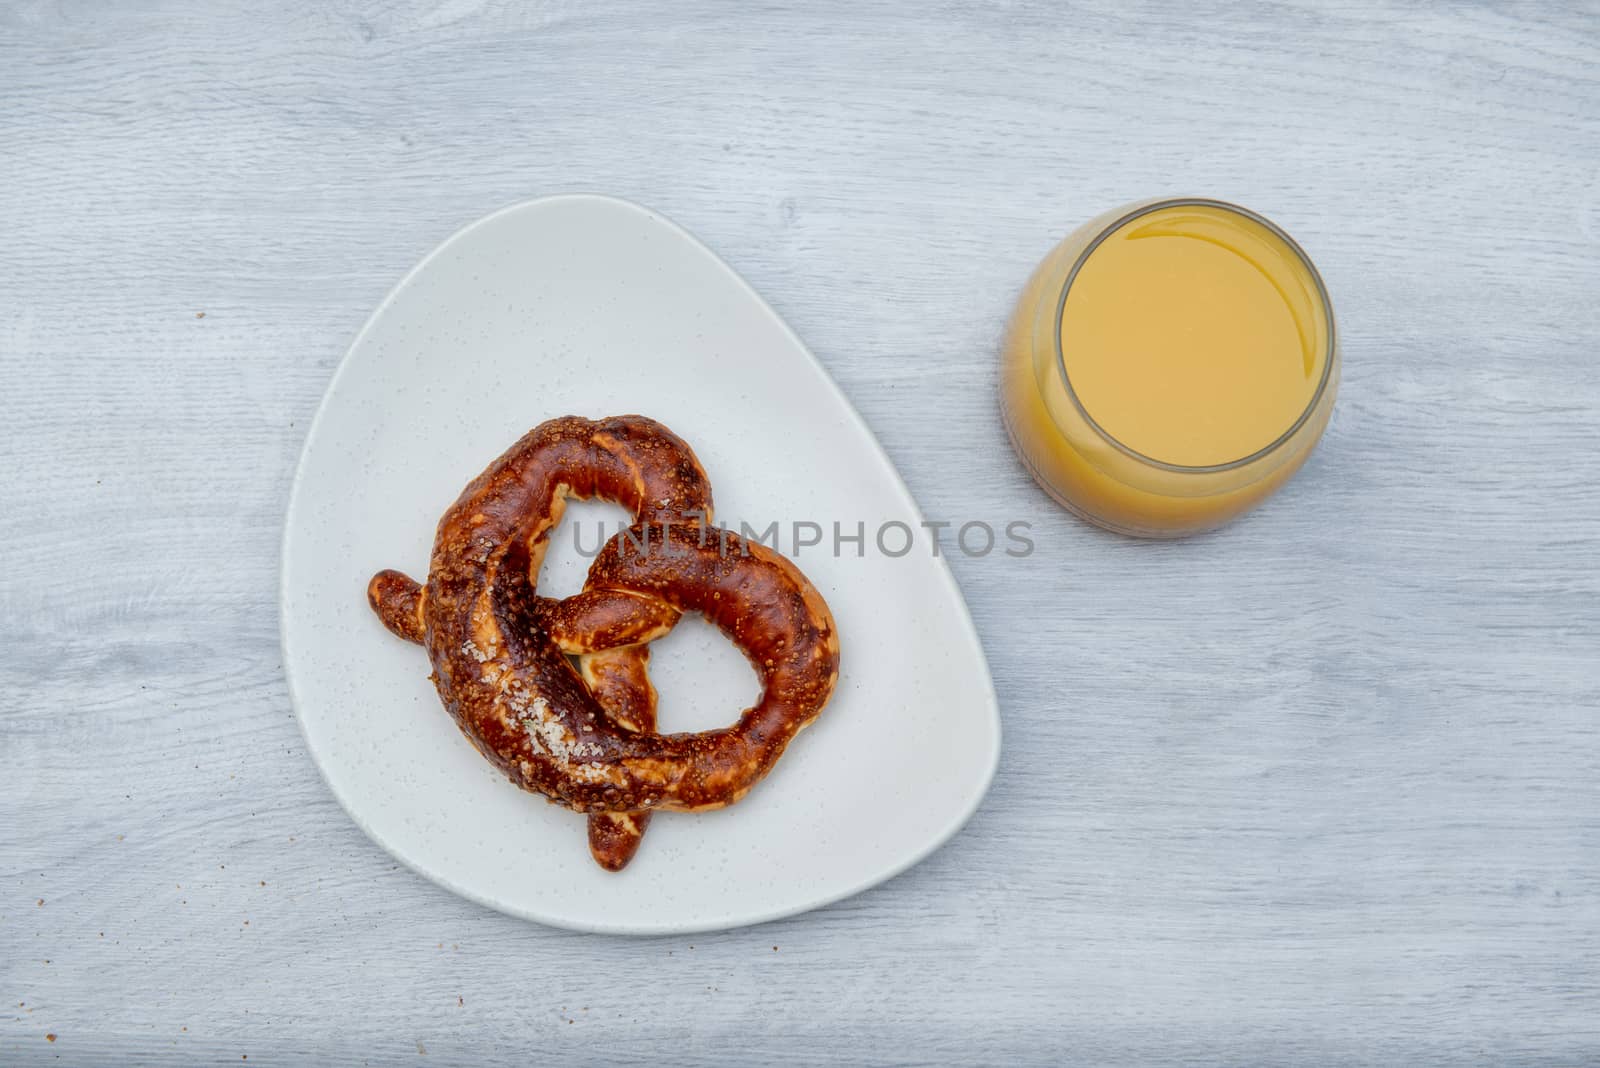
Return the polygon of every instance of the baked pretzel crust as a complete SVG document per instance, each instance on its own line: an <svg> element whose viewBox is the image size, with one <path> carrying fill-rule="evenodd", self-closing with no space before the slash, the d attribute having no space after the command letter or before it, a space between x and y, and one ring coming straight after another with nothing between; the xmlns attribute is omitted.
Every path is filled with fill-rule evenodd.
<svg viewBox="0 0 1600 1068"><path fill-rule="evenodd" d="M769 548L710 525L711 494L708 480L688 445L660 424L636 415L594 421L566 416L534 428L472 482L440 521L425 588L395 571L378 572L368 585L369 601L390 631L426 646L441 701L476 748L519 785L578 811L602 816L590 823L590 845L604 867L620 867L632 854L651 810L708 810L736 802L766 775L796 733L812 722L830 697L838 678L840 642L824 599L791 562ZM655 696L646 672L648 642L666 633L685 611L700 612L746 653L762 684L762 697L729 727L697 733L654 734ZM610 499L634 512L635 526L609 541L593 561L583 593L559 602L538 596L535 584L548 542L569 497Z"/></svg>

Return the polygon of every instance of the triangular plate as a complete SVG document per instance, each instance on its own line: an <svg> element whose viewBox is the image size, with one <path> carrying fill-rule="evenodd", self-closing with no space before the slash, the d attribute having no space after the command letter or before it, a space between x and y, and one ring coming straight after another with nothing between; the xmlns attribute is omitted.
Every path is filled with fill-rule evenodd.
<svg viewBox="0 0 1600 1068"><path fill-rule="evenodd" d="M291 694L311 754L341 804L372 839L413 869L466 897L512 914L565 928L628 933L688 932L739 926L802 912L874 886L923 859L959 829L977 807L998 765L999 716L988 668L961 595L944 561L933 556L914 501L871 433L808 350L750 287L698 241L657 214L626 201L587 195L541 199L498 211L452 236L404 278L367 322L334 377L308 437L290 502L282 555L282 641ZM367 610L363 586L377 568L394 567L424 576L436 520L471 478L526 430L550 416L649 414L689 440L711 476L720 523L763 530L778 521L779 543L827 597L842 636L842 678L832 703L746 800L721 812L659 815L633 864L620 874L602 872L587 855L582 818L512 787L472 749L437 702L424 652L390 637ZM748 667L702 623L658 643L651 669L662 692L662 729L698 729L732 721L756 691ZM898 521L920 536L912 552L889 556L875 544L879 528ZM582 551L572 547L541 581L581 582ZM823 544L794 549L794 523L818 523ZM592 547L600 536L591 524L556 544ZM866 540L832 545L833 524ZM897 553L906 537L891 526L883 543Z"/></svg>

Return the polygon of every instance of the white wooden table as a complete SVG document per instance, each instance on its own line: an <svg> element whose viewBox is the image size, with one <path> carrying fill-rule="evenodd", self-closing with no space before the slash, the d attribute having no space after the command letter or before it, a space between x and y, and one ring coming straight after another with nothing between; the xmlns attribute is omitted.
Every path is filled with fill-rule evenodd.
<svg viewBox="0 0 1600 1068"><path fill-rule="evenodd" d="M0 9L0 413L3 423L0 703L0 1063L661 1061L895 1063L1591 1062L1600 1057L1600 13L1593 5L1271 5L1193 16L1107 5L809 3L789 12L704 3L330 2L15 3ZM275 596L281 519L303 432L343 348L388 286L454 227L512 200L574 188L613 192L653 206L700 235L774 303L861 408L931 517L1032 520L1035 555L953 560L987 646L1005 714L1006 747L995 789L966 831L919 868L863 896L801 918L721 935L628 941L547 930L472 906L397 867L335 805L303 749L280 670ZM1283 495L1225 533L1177 544L1141 544L1088 530L1047 503L1007 450L994 401L996 334L1026 271L1062 232L1107 206L1164 191L1224 196L1268 213L1309 247L1336 298L1346 361L1341 402L1321 450Z"/></svg>

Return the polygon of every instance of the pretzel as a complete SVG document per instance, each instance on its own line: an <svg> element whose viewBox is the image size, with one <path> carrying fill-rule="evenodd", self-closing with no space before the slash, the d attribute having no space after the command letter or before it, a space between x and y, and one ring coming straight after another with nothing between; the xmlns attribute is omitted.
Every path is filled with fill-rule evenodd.
<svg viewBox="0 0 1600 1068"><path fill-rule="evenodd" d="M520 786L590 817L590 848L601 865L615 871L631 858L651 811L713 809L736 802L767 774L796 733L812 722L830 697L838 677L839 643L828 605L794 565L767 547L711 525L709 480L688 446L660 424L637 415L594 421L567 416L537 426L473 481L440 520L425 588L395 570L378 572L368 585L369 602L388 630L427 647L441 701L479 751ZM699 611L747 654L762 684L762 696L731 727L691 734L654 734L655 696L646 672L649 642L667 633L684 611ZM592 563L583 592L559 602L537 595L536 584L544 553L569 497L610 499L633 511L634 525L607 543Z"/></svg>

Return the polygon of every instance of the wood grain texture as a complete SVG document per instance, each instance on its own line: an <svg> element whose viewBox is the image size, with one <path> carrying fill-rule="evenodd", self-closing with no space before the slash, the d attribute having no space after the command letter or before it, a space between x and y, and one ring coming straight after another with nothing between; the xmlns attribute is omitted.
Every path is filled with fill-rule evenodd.
<svg viewBox="0 0 1600 1068"><path fill-rule="evenodd" d="M1591 4L1259 4L1184 13L1169 5L988 3L904 5L297 0L278 4L21 0L0 7L0 411L8 462L0 472L0 1063L629 1061L903 1063L1577 1063L1600 1061L1600 121L1600 10ZM965 833L888 886L798 919L721 935L631 941L550 931L470 905L396 867L337 808L305 753L287 699L276 638L280 523L305 427L344 347L389 285L452 229L506 202L573 188L614 192L659 208L729 259L806 339L873 426L930 517L1032 520L1035 555L953 560L991 656L1007 743L995 789ZM1163 191L1235 198L1283 223L1317 258L1337 305L1346 361L1341 399L1325 443L1286 493L1224 533L1175 545L1123 541L1069 520L1034 488L1006 448L993 397L997 331L1027 271L1065 230L1108 206Z"/></svg>

